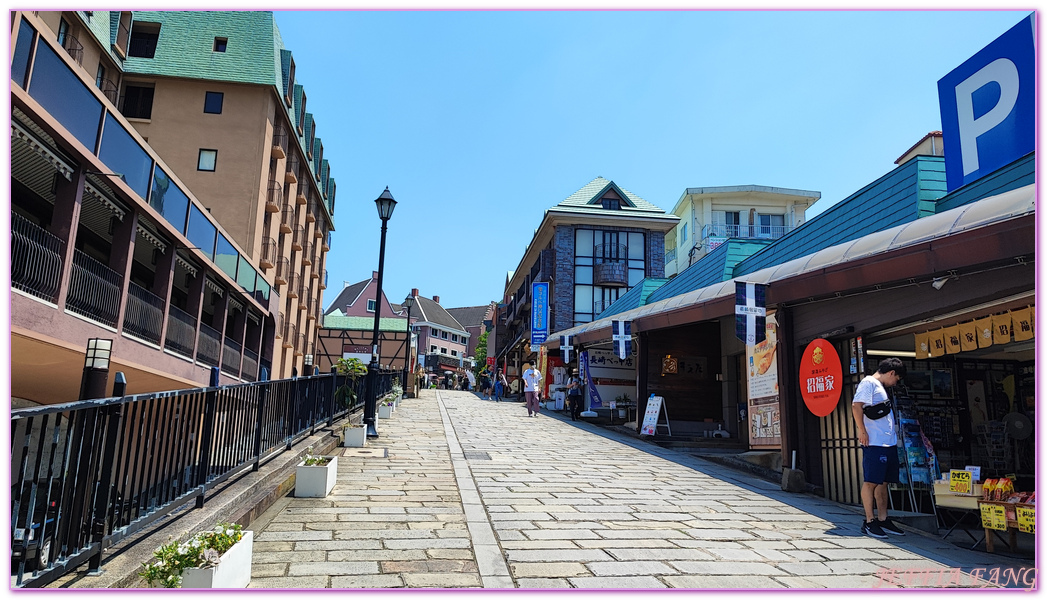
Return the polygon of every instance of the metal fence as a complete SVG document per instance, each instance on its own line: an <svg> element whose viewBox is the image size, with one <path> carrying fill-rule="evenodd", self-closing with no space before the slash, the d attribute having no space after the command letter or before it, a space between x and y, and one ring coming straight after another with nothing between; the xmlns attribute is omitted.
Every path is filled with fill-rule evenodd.
<svg viewBox="0 0 1047 600"><path fill-rule="evenodd" d="M167 330L167 336L165 340L165 348L188 358L192 358L194 351L196 339L196 325L197 319L193 316L172 305L169 309L169 314Z"/></svg>
<svg viewBox="0 0 1047 600"><path fill-rule="evenodd" d="M62 263L65 246L64 241L13 211L11 217L11 263L12 287L52 302L57 300L62 274Z"/></svg>
<svg viewBox="0 0 1047 600"><path fill-rule="evenodd" d="M132 282L129 281L127 301L124 316L124 330L128 333L156 344L160 343L166 301Z"/></svg>
<svg viewBox="0 0 1047 600"><path fill-rule="evenodd" d="M118 324L120 300L122 292L122 275L78 249L74 249L72 271L67 300L67 310L77 313L113 327Z"/></svg>
<svg viewBox="0 0 1047 600"><path fill-rule="evenodd" d="M12 561L12 583L18 587L41 587L86 563L97 569L104 549L194 501L200 508L214 487L249 468L254 469L321 427L360 409L364 403L365 377L355 381L355 401L337 402L335 391L347 382L345 376L325 375L85 401L11 411L12 446L11 495L13 544L36 545L40 559ZM390 390L397 371L383 370L374 373L378 397Z"/></svg>

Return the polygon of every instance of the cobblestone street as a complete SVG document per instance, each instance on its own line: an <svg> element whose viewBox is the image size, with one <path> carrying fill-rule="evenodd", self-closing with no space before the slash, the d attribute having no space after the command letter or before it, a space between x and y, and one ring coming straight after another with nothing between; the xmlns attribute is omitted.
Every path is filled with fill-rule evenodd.
<svg viewBox="0 0 1047 600"><path fill-rule="evenodd" d="M346 588L350 587L617 588L836 588L989 586L991 569L1030 568L1033 564L962 549L911 530L903 537L880 541L859 534L860 516L853 509L811 496L785 493L778 486L703 460L548 413L529 419L523 404L487 402L468 392L425 390L419 398L404 400L391 419L378 421L380 436L364 449L344 449L335 490L326 499L283 498L251 526L256 532L252 587ZM970 576L971 569L985 569L982 581Z"/></svg>

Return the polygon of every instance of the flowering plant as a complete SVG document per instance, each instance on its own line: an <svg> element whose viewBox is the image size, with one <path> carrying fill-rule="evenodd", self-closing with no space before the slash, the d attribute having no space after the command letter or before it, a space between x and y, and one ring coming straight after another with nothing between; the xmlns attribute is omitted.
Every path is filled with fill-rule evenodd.
<svg viewBox="0 0 1047 600"><path fill-rule="evenodd" d="M220 557L243 537L243 527L237 524L219 523L213 529L198 533L185 542L172 541L154 551L155 562L143 564L143 569L140 575L147 583L168 588L180 587L183 571L187 568L214 568L219 562Z"/></svg>
<svg viewBox="0 0 1047 600"><path fill-rule="evenodd" d="M311 454L311 447L303 457L303 462L304 466L324 466L330 462L330 457L315 455Z"/></svg>

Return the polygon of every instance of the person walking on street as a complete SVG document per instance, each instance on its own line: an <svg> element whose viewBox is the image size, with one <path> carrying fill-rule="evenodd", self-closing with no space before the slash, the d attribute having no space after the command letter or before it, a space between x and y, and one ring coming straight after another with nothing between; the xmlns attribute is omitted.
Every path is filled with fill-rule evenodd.
<svg viewBox="0 0 1047 600"><path fill-rule="evenodd" d="M523 380L528 416L537 416L539 411L539 402L541 398L541 390L540 386L542 378L541 374L537 370L533 369L529 363L524 364Z"/></svg>
<svg viewBox="0 0 1047 600"><path fill-rule="evenodd" d="M494 397L496 402L500 402L508 385L504 374L499 370L495 378L494 385Z"/></svg>
<svg viewBox="0 0 1047 600"><path fill-rule="evenodd" d="M572 374L568 381L568 399L570 403L570 412L572 421L577 421L582 411L582 406L584 402L582 391L582 384L578 369L573 369Z"/></svg>
<svg viewBox="0 0 1047 600"><path fill-rule="evenodd" d="M893 407L885 388L895 386L906 374L906 368L900 359L891 357L882 361L874 374L866 377L858 384L852 403L852 414L856 424L859 442L863 449L863 470L864 482L861 489L861 498L865 514L861 532L872 537L886 539L889 533L895 535L904 535L903 531L892 522L888 515L888 494L887 483L899 483L899 462L897 444L898 439ZM874 500L879 519L874 521L873 513Z"/></svg>

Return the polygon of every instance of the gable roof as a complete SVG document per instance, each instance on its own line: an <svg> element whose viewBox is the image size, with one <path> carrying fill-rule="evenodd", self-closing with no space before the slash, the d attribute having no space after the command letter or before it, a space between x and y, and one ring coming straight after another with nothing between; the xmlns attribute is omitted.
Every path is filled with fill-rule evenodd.
<svg viewBox="0 0 1047 600"><path fill-rule="evenodd" d="M485 317L490 309L490 304L471 307L463 307L446 309L449 314L459 323L464 327L477 326L482 326Z"/></svg>
<svg viewBox="0 0 1047 600"><path fill-rule="evenodd" d="M324 315L330 315L336 310L353 305L367 286L373 280L367 279L360 282L344 287L329 306Z"/></svg>
<svg viewBox="0 0 1047 600"><path fill-rule="evenodd" d="M622 198L623 202L620 211L627 213L632 212L665 214L664 210L648 202L639 196L620 187L613 182L602 177L597 177L591 181L573 194L558 204L555 208L562 208L580 210L587 212L598 211L603 212L605 211L599 203L600 198L609 190L613 190Z"/></svg>
<svg viewBox="0 0 1047 600"><path fill-rule="evenodd" d="M417 309L419 316L419 320L431 323L449 329L465 332L465 328L445 309L439 304L432 299L421 296L417 296L415 306L412 310L412 314Z"/></svg>

